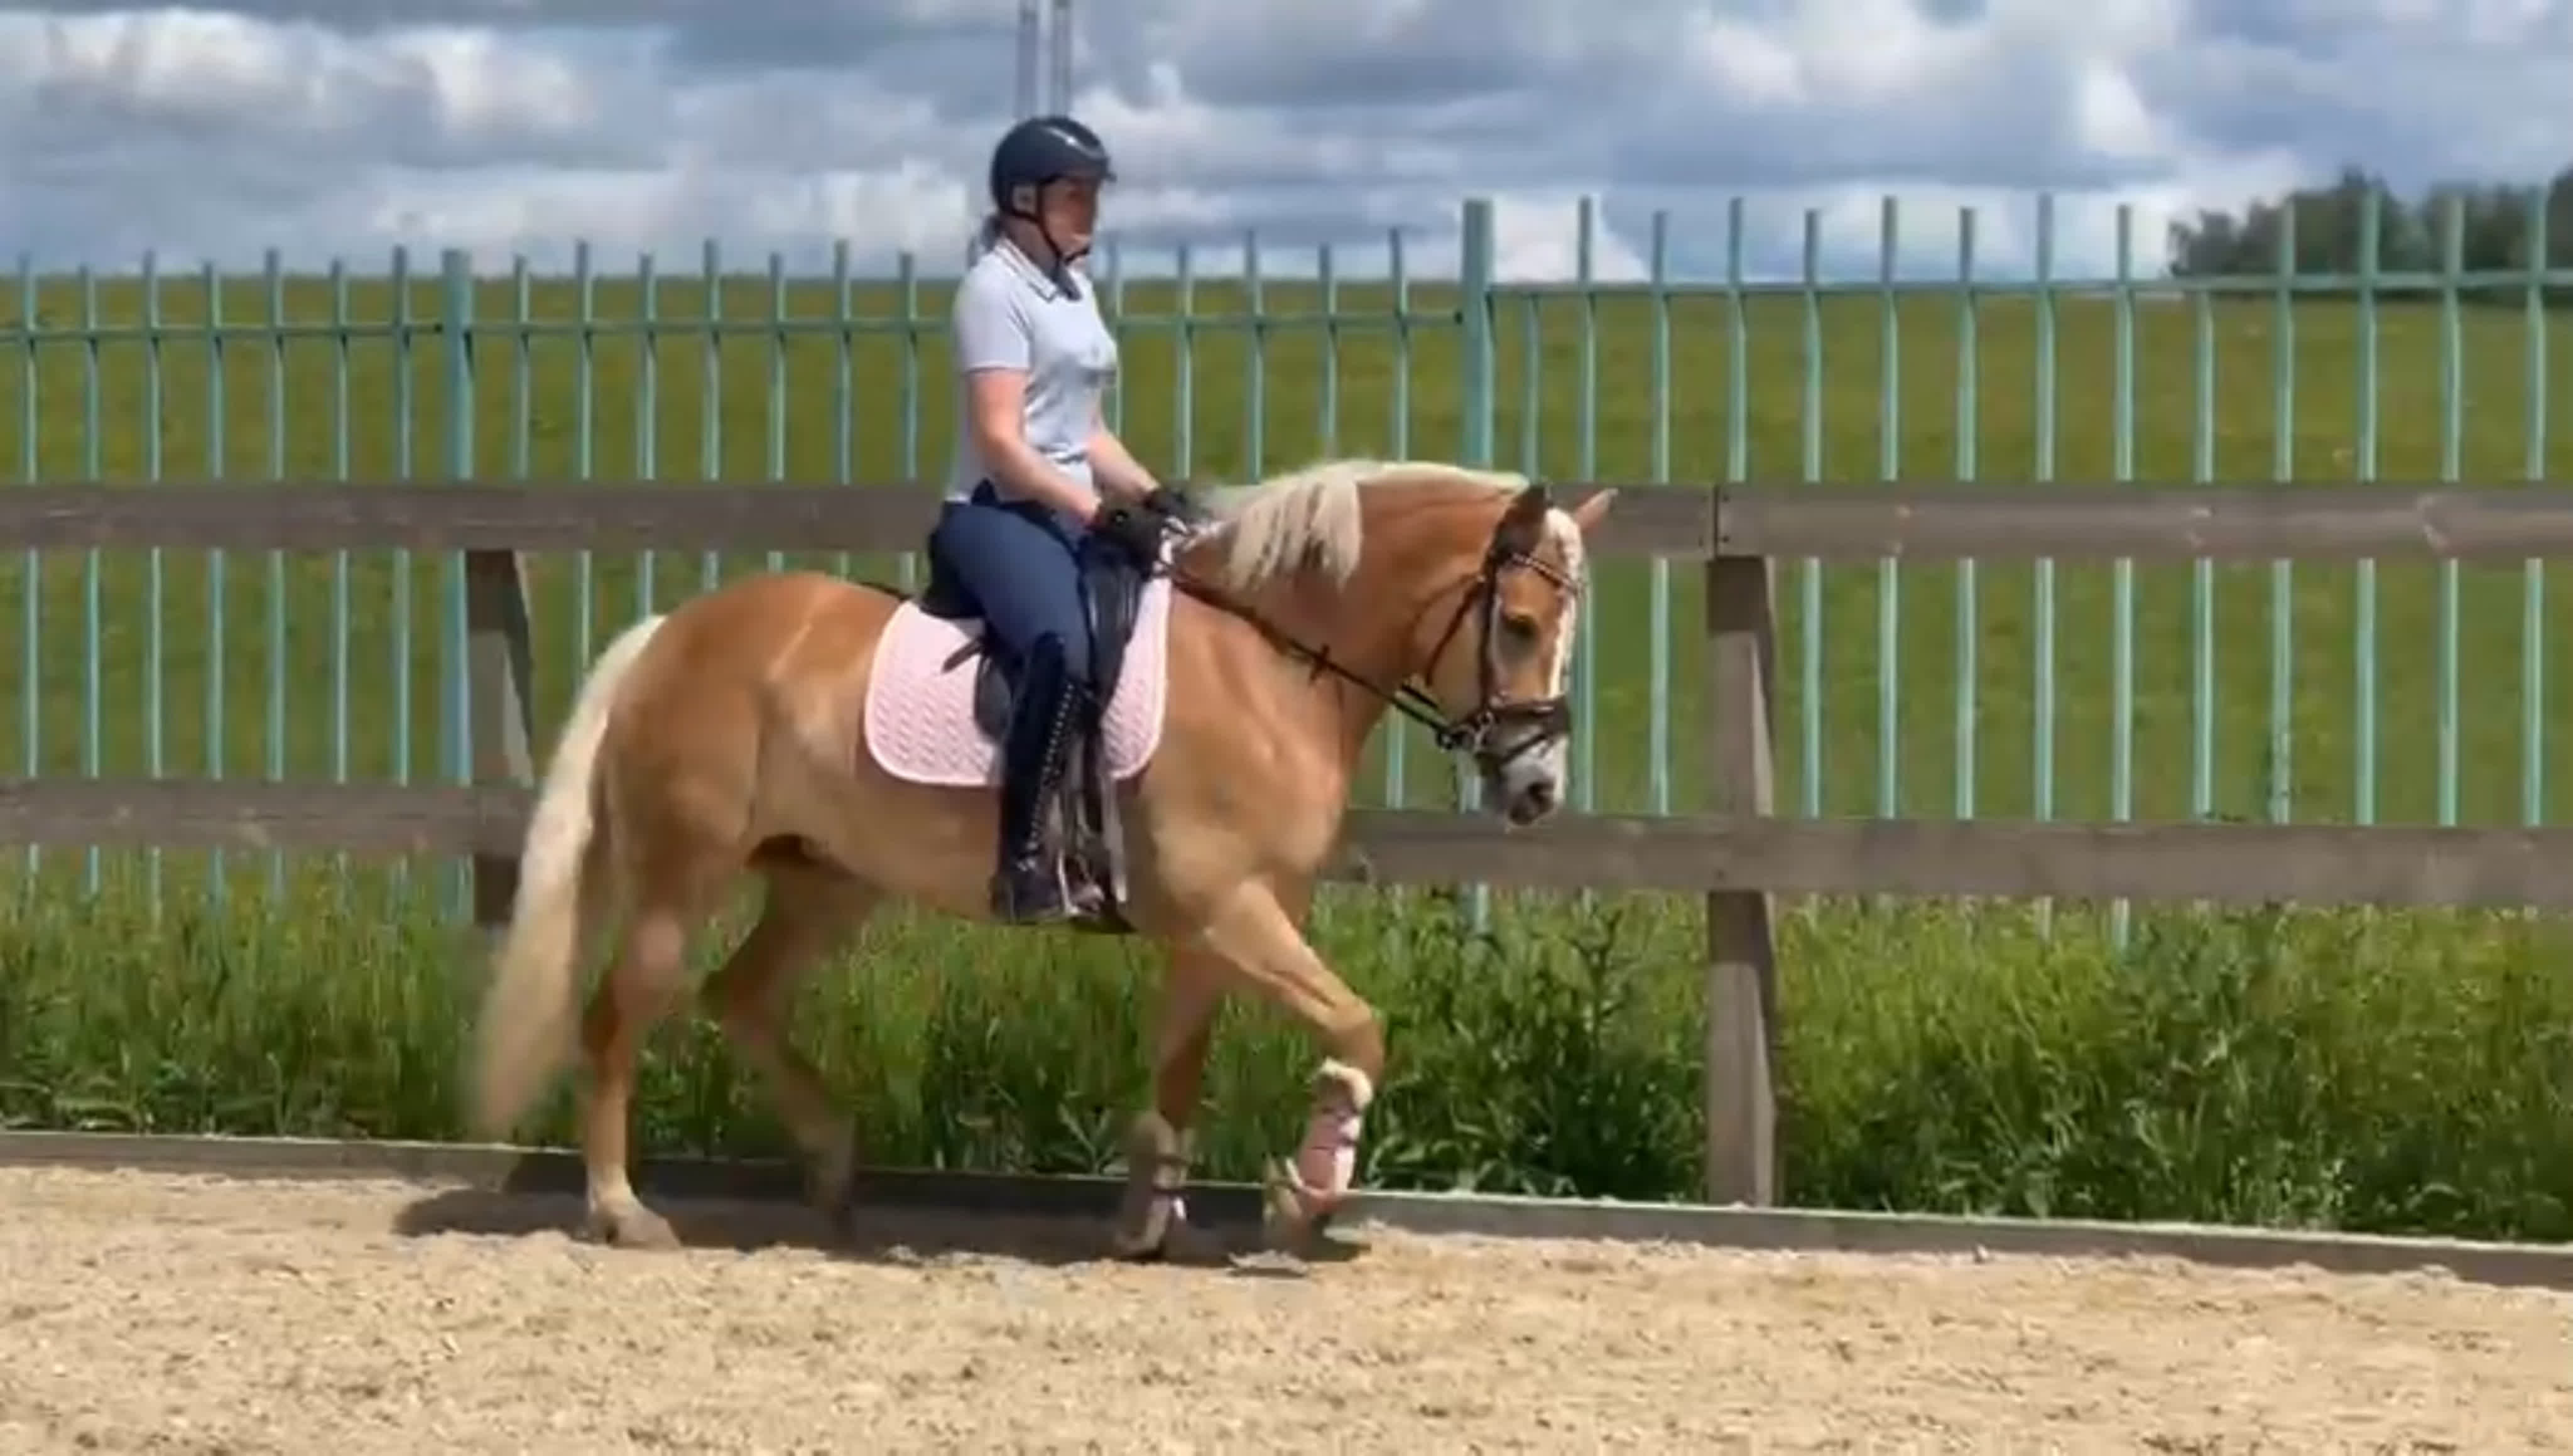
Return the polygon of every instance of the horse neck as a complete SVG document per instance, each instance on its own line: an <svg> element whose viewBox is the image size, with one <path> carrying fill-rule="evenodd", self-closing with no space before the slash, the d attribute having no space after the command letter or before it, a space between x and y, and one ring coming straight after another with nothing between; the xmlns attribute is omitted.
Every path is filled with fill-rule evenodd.
<svg viewBox="0 0 2573 1456"><path fill-rule="evenodd" d="M1344 581L1333 581L1311 565L1286 573L1256 589L1251 604L1287 639L1320 655L1383 692L1367 690L1298 658L1286 665L1331 726L1346 770L1354 773L1369 736L1391 706L1384 697L1420 670L1418 628L1431 600L1456 574L1442 568L1457 552L1428 528L1436 513L1427 509L1370 510L1358 563Z"/></svg>

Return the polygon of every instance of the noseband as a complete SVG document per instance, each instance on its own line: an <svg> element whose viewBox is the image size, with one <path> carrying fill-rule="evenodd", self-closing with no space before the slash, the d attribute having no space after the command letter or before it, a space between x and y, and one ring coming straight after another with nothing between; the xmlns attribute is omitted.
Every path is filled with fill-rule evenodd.
<svg viewBox="0 0 2573 1456"><path fill-rule="evenodd" d="M1179 588L1250 623L1284 651L1358 688L1429 731L1442 752L1467 752L1486 773L1496 773L1525 753L1564 738L1569 732L1571 713L1568 699L1561 694L1525 699L1504 698L1499 687L1498 635L1501 574L1513 568L1533 571L1567 596L1578 597L1581 587L1565 573L1511 542L1507 521L1496 527L1475 575L1467 583L1420 676L1432 679L1471 611L1478 614L1482 631L1476 665L1478 698L1474 708L1451 719L1431 693L1410 679L1388 690L1336 662L1326 650L1300 642L1246 605L1172 570L1172 580ZM1530 730L1502 749L1494 746L1503 730L1525 724Z"/></svg>

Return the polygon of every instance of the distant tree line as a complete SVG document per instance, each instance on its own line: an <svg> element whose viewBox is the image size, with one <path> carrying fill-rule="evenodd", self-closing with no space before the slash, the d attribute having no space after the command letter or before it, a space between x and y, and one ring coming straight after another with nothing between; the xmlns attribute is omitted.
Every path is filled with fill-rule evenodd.
<svg viewBox="0 0 2573 1456"><path fill-rule="evenodd" d="M2296 275L2353 279L2361 270L2366 199L2377 198L2376 270L2381 274L2414 276L2380 290L2390 296L2435 293L2436 283L2419 277L2443 270L2451 210L2456 218L2457 259L2464 273L2481 276L2463 294L2484 303L2517 302L2525 299L2525 274L2535 260L2542 235L2546 267L2573 270L2573 165L2541 187L2459 182L2435 184L2413 199L2397 196L2380 178L2356 167L2344 168L2335 183L2254 202L2238 213L2202 211L2191 221L2171 225L2168 242L2171 273L2181 278L2274 276L2279 270L2282 237L2292 224L2292 263ZM2558 283L2546 290L2550 305L2573 304L2573 284Z"/></svg>

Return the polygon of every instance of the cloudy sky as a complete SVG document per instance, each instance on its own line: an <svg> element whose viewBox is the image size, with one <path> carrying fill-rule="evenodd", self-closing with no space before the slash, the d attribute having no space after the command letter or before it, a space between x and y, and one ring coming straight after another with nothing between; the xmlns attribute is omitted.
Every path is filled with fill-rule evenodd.
<svg viewBox="0 0 2573 1456"><path fill-rule="evenodd" d="M1246 227L1283 245L1346 244L1349 270L1380 271L1386 229L1403 228L1419 272L1452 272L1458 199L1493 196L1505 274L1566 276L1578 196L1599 199L1601 272L1639 272L1656 210L1667 210L1673 273L1721 276L1728 197L1746 199L1746 258L1761 275L1795 269L1805 209L1820 210L1828 272L1873 274L1882 195L1903 200L1905 273L1953 270L1958 209L1978 207L1980 256L1997 275L2027 268L2038 190L2058 192L2062 270L2103 274L2113 265L2115 208L2129 202L2147 267L2169 216L2325 177L2355 159L2407 183L2456 174L2539 181L2573 158L2573 0L1078 0L1075 110L1107 133L1126 175L1109 219L1137 258L1187 239L1230 272ZM85 0L0 3L0 255L111 263L157 248L165 262L381 258L395 242L556 265L580 236L622 263L644 248L689 267L708 234L744 263L776 250L807 266L844 238L863 267L912 248L942 271L958 256L976 171L1014 101L1016 0L250 0L158 9Z"/></svg>

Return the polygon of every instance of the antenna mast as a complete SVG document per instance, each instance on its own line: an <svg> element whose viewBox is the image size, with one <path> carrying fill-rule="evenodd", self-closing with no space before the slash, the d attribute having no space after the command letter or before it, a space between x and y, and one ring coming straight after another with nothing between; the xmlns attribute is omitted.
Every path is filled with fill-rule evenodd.
<svg viewBox="0 0 2573 1456"><path fill-rule="evenodd" d="M1072 108L1074 41L1072 0L1053 0L1053 68L1054 84L1053 109L1058 113L1069 113Z"/></svg>
<svg viewBox="0 0 2573 1456"><path fill-rule="evenodd" d="M1043 38L1040 0L1020 0L1017 42L1017 68L1015 102L1016 116L1022 119L1038 114L1042 99L1039 92Z"/></svg>

